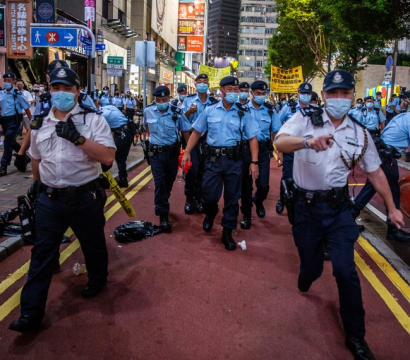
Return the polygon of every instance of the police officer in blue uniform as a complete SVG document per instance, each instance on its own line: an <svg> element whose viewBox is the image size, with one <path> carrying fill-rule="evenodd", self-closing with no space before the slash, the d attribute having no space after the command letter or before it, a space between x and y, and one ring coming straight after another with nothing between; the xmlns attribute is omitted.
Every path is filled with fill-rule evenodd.
<svg viewBox="0 0 410 360"><path fill-rule="evenodd" d="M144 112L144 118L143 122L147 129L149 140L149 144L148 153L155 185L155 215L160 216L160 228L164 231L169 231L171 228L168 216L170 208L169 199L171 192L178 170L178 159L180 152L180 146L179 131L181 131L187 142L189 138L189 132L191 125L183 113L181 109L170 104L170 91L168 87L164 86L159 86L154 90L152 94L155 98L155 102L147 107Z"/></svg>
<svg viewBox="0 0 410 360"><path fill-rule="evenodd" d="M96 103L98 108L99 107L109 105L113 105L113 99L111 95L110 94L110 90L108 86L104 86L103 89L103 90Z"/></svg>
<svg viewBox="0 0 410 360"><path fill-rule="evenodd" d="M196 211L198 213L203 213L203 208L201 202L201 193L202 175L203 171L201 167L203 162L200 159L200 146L206 139L206 133L202 136L190 154L192 165L185 177L185 189L184 189L186 200L184 210L186 214L192 214ZM209 88L209 80L207 74L200 74L195 78L196 93L187 96L181 108L192 125L195 122L199 115L204 111L205 107L218 101L214 98L210 97L207 93Z"/></svg>
<svg viewBox="0 0 410 360"><path fill-rule="evenodd" d="M114 105L108 105L101 108L102 114L107 121L109 125L114 138L114 142L117 148L115 156L115 160L117 164L119 173L118 174L119 179L117 183L121 187L128 187L128 182L127 178L128 176L126 163L132 143L134 135L132 126L123 113Z"/></svg>
<svg viewBox="0 0 410 360"><path fill-rule="evenodd" d="M408 147L410 143L410 114L405 113L396 116L392 119L383 131L381 135L381 139L375 140L382 163L381 167L388 181L388 184L393 196L393 199L396 209L400 209L400 188L398 184L399 178L399 172L397 160L400 156L400 152L404 152ZM355 219L376 193L375 189L371 182L367 179L365 185L355 199L352 211L353 216ZM386 239L401 242L410 242L410 234L397 227L388 219L387 222L388 227ZM365 230L361 226L359 230Z"/></svg>
<svg viewBox="0 0 410 360"><path fill-rule="evenodd" d="M0 103L1 111L0 124L2 127L4 135L4 150L0 165L0 177L7 175L7 168L10 164L13 150L19 153L20 146L16 141L17 133L23 118L22 112L25 110L28 117L31 118L30 105L27 101L22 93L17 90L14 86L16 82L16 78L15 74L8 72L3 75L4 85L5 89L0 92Z"/></svg>
<svg viewBox="0 0 410 360"><path fill-rule="evenodd" d="M186 98L188 93L187 92L187 86L184 84L180 85L177 87L178 98L173 100L171 103L171 104L180 108L182 108L184 101Z"/></svg>
<svg viewBox="0 0 410 360"><path fill-rule="evenodd" d="M26 332L40 327L44 316L48 292L62 237L66 230L71 227L79 241L85 258L89 281L82 291L82 296L87 298L96 296L106 285L108 273L108 256L104 232L105 221L104 208L107 197L98 180L101 170L101 164L111 165L114 159L115 146L107 121L94 109L85 112L78 104L80 80L77 74L70 68L58 68L50 73L50 89L53 100L53 107L46 117L32 124L30 154L32 158L33 178L35 182L31 188L38 193L35 208L36 239L32 252L28 277L21 294L21 317L9 325L9 329L20 332Z"/></svg>
<svg viewBox="0 0 410 360"><path fill-rule="evenodd" d="M258 160L259 164L259 176L255 183L256 185L256 192L252 198L253 182L252 177L247 170L250 164L250 155L243 160L244 164L243 171L241 198L241 212L243 215L243 219L241 222L241 229L249 229L251 226L251 220L252 202L255 203L257 216L261 218L265 217L265 209L263 203L266 199L269 192L270 162L271 156L273 149L271 135L275 135L281 126L278 116L273 106L265 102L268 85L263 81L255 81L250 85L251 93L251 100L248 104L253 119L257 121L259 128L259 132L257 136L258 140L259 150Z"/></svg>
<svg viewBox="0 0 410 360"><path fill-rule="evenodd" d="M322 95L325 106L321 121L319 117L305 116L300 112L282 127L275 139L277 149L286 153L295 152L294 183L290 188L295 199L293 206L293 236L298 249L301 263L297 286L301 292L307 292L314 281L320 277L323 270L323 253L321 244L324 240L328 241L333 269L333 274L336 279L339 295L340 311L346 336L345 345L352 352L356 359L372 360L375 358L364 339L365 333L364 312L359 278L356 271L354 259L354 244L358 237L357 227L351 215L351 208L348 196L347 180L353 166L357 163L368 175L370 180L387 204L391 222L399 226L404 226L402 214L395 207L386 178L381 170L376 148L366 129L347 115L354 93L354 78L345 70L335 70L328 73L324 80Z"/></svg>
<svg viewBox="0 0 410 360"><path fill-rule="evenodd" d="M362 110L363 110L363 99L359 98L356 101L356 107L353 108L347 113L357 120L360 118Z"/></svg>
<svg viewBox="0 0 410 360"><path fill-rule="evenodd" d="M258 140L259 128L257 123L250 114L249 109L238 103L239 95L238 79L229 75L220 81L220 91L224 99L214 104L206 106L192 126L194 130L187 145L182 161L182 166L191 159L191 153L203 133L207 132L207 138L202 150L206 157L205 164L205 171L202 186L202 201L206 216L203 222L203 229L208 232L212 229L215 218L219 210L217 204L224 190L224 204L222 222L223 229L222 242L227 250L236 250L236 244L232 237L232 233L237 227L239 208L238 202L240 197L242 176L242 157L241 146L242 140L246 137L249 141L251 156L251 164L248 170L256 180L258 173Z"/></svg>
<svg viewBox="0 0 410 360"><path fill-rule="evenodd" d="M382 108L381 102L382 94L379 90L377 93L376 91L376 98L374 102L374 109L378 109L381 110Z"/></svg>
<svg viewBox="0 0 410 360"><path fill-rule="evenodd" d="M123 110L124 106L123 101L123 97L120 96L120 92L118 91L116 91L115 95L112 100L112 105L114 105L118 109Z"/></svg>
<svg viewBox="0 0 410 360"><path fill-rule="evenodd" d="M280 123L283 124L291 118L297 112L302 108L306 108L311 100L312 96L312 85L308 83L302 83L298 89L298 103L296 104L293 102L289 105L284 106L278 116ZM282 185L282 180L292 179L293 175L293 165L294 153L283 153L283 155L279 153L278 156L283 159L282 164L282 174L281 183ZM277 202L276 207L276 211L279 215L284 211L284 189L280 184L280 195Z"/></svg>
<svg viewBox="0 0 410 360"><path fill-rule="evenodd" d="M386 108L386 126L393 117L400 113L400 101L396 94L394 93L393 93L389 102Z"/></svg>
<svg viewBox="0 0 410 360"><path fill-rule="evenodd" d="M364 99L365 106L359 114L357 114L357 119L353 114L353 117L364 125L372 136L373 138L376 136L380 136L380 132L384 129L385 123L385 118L382 112L378 109L374 109L374 98L371 96L369 96Z"/></svg>
<svg viewBox="0 0 410 360"><path fill-rule="evenodd" d="M245 82L241 82L239 85L239 102L243 105L248 103L249 94L250 90L250 86L249 83Z"/></svg>
<svg viewBox="0 0 410 360"><path fill-rule="evenodd" d="M134 110L137 104L135 99L132 96L131 92L127 90L127 94L123 101L123 104L125 107L126 114L128 121L133 121L135 110Z"/></svg>

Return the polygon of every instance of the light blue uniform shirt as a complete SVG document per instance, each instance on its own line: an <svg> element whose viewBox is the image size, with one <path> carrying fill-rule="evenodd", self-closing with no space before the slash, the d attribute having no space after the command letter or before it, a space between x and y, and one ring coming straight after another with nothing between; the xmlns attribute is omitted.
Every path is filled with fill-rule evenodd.
<svg viewBox="0 0 410 360"><path fill-rule="evenodd" d="M219 101L218 103L206 106L204 110L200 114L195 122L192 126L195 130L201 133L208 131L206 143L211 146L221 147L234 146L241 141L241 130L243 135L242 140L247 139L251 139L259 134L259 128L258 124L249 111L245 111L242 120L240 120L236 103L228 110L225 109L223 105L223 101Z"/></svg>
<svg viewBox="0 0 410 360"><path fill-rule="evenodd" d="M379 124L385 121L385 117L381 111L380 110L378 115L374 109L370 110L366 109L367 110L362 111L360 117L355 119L357 120L363 124L367 129L371 130L375 130L379 129Z"/></svg>
<svg viewBox="0 0 410 360"><path fill-rule="evenodd" d="M358 121L361 122L362 120L361 118L362 108L358 108L356 107L350 110L349 109L348 115L350 115Z"/></svg>
<svg viewBox="0 0 410 360"><path fill-rule="evenodd" d="M399 150L405 150L410 144L410 113L403 113L395 116L389 123L383 131L381 137L384 142L388 145L392 146Z"/></svg>
<svg viewBox="0 0 410 360"><path fill-rule="evenodd" d="M379 109L381 109L382 105L381 107L381 100L376 100L378 99L374 100L374 108Z"/></svg>
<svg viewBox="0 0 410 360"><path fill-rule="evenodd" d="M279 117L274 108L272 108L272 117L269 113L269 109L263 104L257 110L252 101L249 101L248 106L254 119L258 122L259 128L258 141L266 140L271 138L270 132L278 132L282 125L279 120Z"/></svg>
<svg viewBox="0 0 410 360"><path fill-rule="evenodd" d="M22 94L18 94L18 90L17 89L13 89L8 92L5 90L0 91L0 98L1 116L12 116L16 114L16 109L19 114L21 114L23 110L29 109L30 105ZM14 93L17 93L15 98Z"/></svg>
<svg viewBox="0 0 410 360"><path fill-rule="evenodd" d="M106 119L111 129L114 129L126 124L127 124L128 120L127 119L124 115L116 106L112 105L108 105L106 106L100 108L100 109L103 113L104 118Z"/></svg>
<svg viewBox="0 0 410 360"><path fill-rule="evenodd" d="M204 110L205 106L212 104L212 103L208 94L206 100L203 104L198 95L198 93L197 93L193 96L187 96L184 101L181 107L181 108L184 113L191 107L192 103L195 103L197 107L197 112L189 116L188 120L189 120L191 124L193 124L203 110Z"/></svg>
<svg viewBox="0 0 410 360"><path fill-rule="evenodd" d="M398 97L397 97L392 100L394 101L390 101L387 106L386 111L386 112L390 113L394 113L394 110L390 108L390 105L394 105L396 109L396 110L400 111L400 101Z"/></svg>
<svg viewBox="0 0 410 360"><path fill-rule="evenodd" d="M112 99L112 101L113 105L117 107L118 108L123 108L123 98L122 98L119 96L114 96Z"/></svg>
<svg viewBox="0 0 410 360"><path fill-rule="evenodd" d="M295 110L296 109L295 113L292 113L292 109L288 104L282 107L282 109L279 113L278 115L280 123L282 124L287 121L301 109L299 108L301 108L299 103L298 102L296 106Z"/></svg>
<svg viewBox="0 0 410 360"><path fill-rule="evenodd" d="M113 101L110 95L106 94L108 95L102 95L100 99L101 104L102 106L111 105L113 104Z"/></svg>
<svg viewBox="0 0 410 360"><path fill-rule="evenodd" d="M151 144L158 145L172 145L177 141L179 129L183 132L191 130L191 125L183 113L177 115L178 119L176 121L172 120L174 113L171 109L170 105L164 114L163 114L158 110L156 104L147 107L144 112L144 117L143 124L148 125L150 137L149 140Z"/></svg>
<svg viewBox="0 0 410 360"><path fill-rule="evenodd" d="M82 105L83 104L87 106L92 108L96 108L95 104L91 98L91 97L86 94L85 92L80 92L85 95L85 96L82 101Z"/></svg>
<svg viewBox="0 0 410 360"><path fill-rule="evenodd" d="M126 97L123 101L123 105L126 105L127 109L132 109L136 106L136 102L134 98L130 97Z"/></svg>

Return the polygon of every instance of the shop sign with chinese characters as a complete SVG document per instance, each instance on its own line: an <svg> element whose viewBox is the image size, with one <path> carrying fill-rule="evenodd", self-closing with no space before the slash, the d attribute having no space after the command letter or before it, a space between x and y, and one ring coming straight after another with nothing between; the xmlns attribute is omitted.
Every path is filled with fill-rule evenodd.
<svg viewBox="0 0 410 360"><path fill-rule="evenodd" d="M7 57L10 59L32 59L33 55L33 51L30 45L30 24L32 20L33 9L31 0L9 0L7 3L7 14L6 18L7 22Z"/></svg>

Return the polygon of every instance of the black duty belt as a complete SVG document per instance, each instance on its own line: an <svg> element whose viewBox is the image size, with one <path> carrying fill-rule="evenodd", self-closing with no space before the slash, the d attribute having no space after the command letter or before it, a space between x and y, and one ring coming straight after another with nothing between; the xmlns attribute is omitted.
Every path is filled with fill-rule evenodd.
<svg viewBox="0 0 410 360"><path fill-rule="evenodd" d="M119 127L115 128L111 128L111 131L116 134L121 134L122 132L126 132L130 130L127 124L124 124Z"/></svg>
<svg viewBox="0 0 410 360"><path fill-rule="evenodd" d="M270 150L272 145L271 144L271 140L269 139L264 140L258 141L259 147L259 151L264 151L268 149L269 150Z"/></svg>
<svg viewBox="0 0 410 360"><path fill-rule="evenodd" d="M72 196L72 195L85 193L90 191L94 191L101 187L100 180L96 179L88 183L80 186L70 186L63 188L55 188L48 186L44 184L40 184L39 189L39 193L44 193L50 198L57 198L63 196Z"/></svg>
<svg viewBox="0 0 410 360"><path fill-rule="evenodd" d="M296 198L300 198L305 199L308 203L333 202L336 200L340 200L341 201L344 197L348 197L348 188L346 185L345 187L333 188L331 190L321 191L311 191L300 188L295 185L295 194Z"/></svg>
<svg viewBox="0 0 410 360"><path fill-rule="evenodd" d="M179 151L180 143L177 142L171 145L156 145L150 144L149 146L149 150L148 155L151 156L152 156L157 153L164 153L168 152L170 153L176 151L177 147Z"/></svg>
<svg viewBox="0 0 410 360"><path fill-rule="evenodd" d="M217 157L226 156L229 158L234 158L239 159L241 156L241 151L239 146L221 147L216 147L210 146L206 144L203 150L203 154L208 157Z"/></svg>
<svg viewBox="0 0 410 360"><path fill-rule="evenodd" d="M4 123L16 121L22 121L23 117L23 115L21 114L14 114L16 115L6 116L1 116L0 118L0 122L4 122Z"/></svg>

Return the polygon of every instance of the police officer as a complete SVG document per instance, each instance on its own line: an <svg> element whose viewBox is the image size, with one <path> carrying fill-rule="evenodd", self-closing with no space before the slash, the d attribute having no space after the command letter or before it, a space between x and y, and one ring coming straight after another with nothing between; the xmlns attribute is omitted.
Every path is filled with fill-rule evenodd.
<svg viewBox="0 0 410 360"><path fill-rule="evenodd" d="M120 96L120 92L116 90L115 95L112 100L112 104L118 109L122 110L124 106L123 102L123 98Z"/></svg>
<svg viewBox="0 0 410 360"><path fill-rule="evenodd" d="M203 159L200 158L200 147L206 138L206 134L204 134L191 152L191 159L192 165L185 177L185 189L184 189L186 200L184 210L186 214L193 214L195 210L198 213L203 213L203 208L201 202L201 190L203 167ZM207 74L200 74L195 78L196 93L187 96L181 108L192 125L204 110L206 106L218 102L215 98L210 97L207 93L209 88L209 80Z"/></svg>
<svg viewBox="0 0 410 360"><path fill-rule="evenodd" d="M381 141L377 142L379 153L382 163L381 167L388 181L388 185L392 193L395 206L396 209L400 209L400 188L398 184L399 178L399 173L398 164L396 158L399 157L401 152L407 149L410 142L410 116L407 112L396 116L392 119L383 131L381 135ZM367 204L372 198L376 192L375 188L368 178L365 185L355 199L352 211L353 217L356 218ZM400 229L388 219L387 221L388 227L386 239L401 242L410 242L410 234ZM363 226L358 229L364 230Z"/></svg>
<svg viewBox="0 0 410 360"><path fill-rule="evenodd" d="M14 88L16 81L16 77L14 73L8 72L3 75L4 87L6 88L0 92L0 101L1 113L0 124L2 127L4 134L4 150L0 165L0 177L7 175L7 168L10 164L13 150L17 152L20 150L20 146L16 141L16 136L23 118L22 112L25 110L28 117L31 118L30 105L21 92Z"/></svg>
<svg viewBox="0 0 410 360"><path fill-rule="evenodd" d="M127 178L128 176L126 163L132 143L134 135L132 126L129 125L129 122L123 113L114 105L108 105L101 108L102 114L107 121L109 125L114 138L114 141L117 149L115 154L115 158L118 168L119 173L118 175L119 179L117 183L121 187L128 187L128 182Z"/></svg>
<svg viewBox="0 0 410 360"><path fill-rule="evenodd" d="M167 231L171 230L168 215L170 209L169 200L178 169L178 159L180 151L179 131L182 131L186 141L188 141L191 126L181 109L170 104L170 91L168 87L164 86L159 86L154 90L152 94L155 98L155 102L147 107L144 112L144 118L143 122L147 129L149 137L149 147L148 152L155 185L155 214L160 217L160 227L163 231Z"/></svg>
<svg viewBox="0 0 410 360"><path fill-rule="evenodd" d="M377 93L376 91L376 98L374 102L374 107L375 109L379 109L381 112L382 107L381 102L382 94L379 90Z"/></svg>
<svg viewBox="0 0 410 360"><path fill-rule="evenodd" d="M249 83L245 82L241 82L239 85L239 102L243 105L247 103L248 101L250 89L250 87Z"/></svg>
<svg viewBox="0 0 410 360"><path fill-rule="evenodd" d="M50 73L50 89L53 100L53 108L45 118L33 125L30 152L32 158L33 176L39 186L32 185L39 192L35 208L36 240L32 253L28 277L21 294L21 317L9 325L9 329L21 332L26 332L40 327L44 316L48 291L62 236L70 225L80 243L85 259L89 280L82 292L83 297L92 297L97 295L106 285L108 257L104 233L105 218L103 211L107 196L97 180L101 172L101 164L111 165L114 159L115 145L108 125L104 118L94 110L86 113L78 104L80 82L77 74L69 68L58 68Z"/></svg>
<svg viewBox="0 0 410 360"><path fill-rule="evenodd" d="M384 129L385 123L385 118L382 112L378 109L374 109L374 98L371 96L364 98L365 107L362 110L357 116L359 117L355 118L364 125L372 136L373 137L380 136L380 131Z"/></svg>
<svg viewBox="0 0 410 360"><path fill-rule="evenodd" d="M123 101L124 109L125 107L126 114L128 121L133 121L134 114L134 110L137 104L136 105L136 100L131 96L131 92L127 90L127 94Z"/></svg>
<svg viewBox="0 0 410 360"><path fill-rule="evenodd" d="M298 111L302 108L306 108L311 100L312 96L312 85L305 82L300 85L298 89L298 103L284 106L281 111L278 115L280 123L283 124L287 121ZM282 174L281 183L282 185L282 180L291 179L293 176L293 165L294 153L282 153L278 152L279 161L282 165ZM284 190L281 184L280 186L280 195L277 202L276 207L276 211L279 215L284 211Z"/></svg>
<svg viewBox="0 0 410 360"><path fill-rule="evenodd" d="M310 99L309 105L316 107L320 106L319 105L319 98L317 92L313 91L312 92L311 101Z"/></svg>
<svg viewBox="0 0 410 360"><path fill-rule="evenodd" d="M351 208L348 197L347 177L356 162L367 172L370 180L388 205L391 222L399 226L404 226L402 214L395 208L386 178L380 168L380 163L375 146L366 129L346 115L349 110L354 93L354 78L345 70L335 70L328 73L324 80L322 95L325 105L325 110L322 116L323 121L315 126L309 116L303 116L301 111L283 126L276 137L275 143L279 151L288 152L295 152L294 181L293 191L295 199L294 210L293 236L298 249L301 262L298 280L298 287L301 292L307 292L314 281L319 278L323 270L323 253L321 245L324 239L328 241L334 275L336 279L339 293L340 311L346 336L346 345L358 360L375 359L364 339L365 332L364 313L359 278L355 269L354 256L354 244L358 236L357 227L351 216ZM353 137L355 143L350 142Z"/></svg>
<svg viewBox="0 0 410 360"><path fill-rule="evenodd" d="M220 91L224 99L205 108L193 125L194 130L188 143L182 161L182 166L191 159L191 153L203 133L208 132L206 142L203 150L205 157L205 171L202 186L202 200L206 216L203 222L203 229L208 232L212 229L214 220L218 212L218 203L223 189L224 193L224 204L223 215L221 223L223 227L222 242L227 250L236 250L236 244L232 237L232 230L237 228L239 208L238 202L240 197L242 174L242 164L241 143L245 136L249 141L251 156L251 164L248 170L256 180L258 173L258 144L257 136L259 132L258 125L251 115L248 108L238 103L239 93L239 83L237 78L229 76L220 80Z"/></svg>
<svg viewBox="0 0 410 360"><path fill-rule="evenodd" d="M248 171L251 160L249 154L248 159L244 158L244 162L241 197L241 212L243 215L243 219L241 222L241 229L249 229L251 226L251 219L252 201L255 203L257 216L261 218L265 217L265 209L262 202L267 198L269 190L270 164L271 153L273 149L272 145L271 134L274 136L281 126L278 116L273 106L265 102L268 85L263 81L256 81L251 84L251 100L248 104L252 117L257 121L259 129L258 137L259 153L258 157L259 167L259 176L255 183L256 185L256 191L254 197L252 197L253 183L252 177Z"/></svg>
<svg viewBox="0 0 410 360"><path fill-rule="evenodd" d="M400 113L400 101L396 94L394 93L393 93L389 102L388 103L386 110L386 126L392 118L396 115Z"/></svg>
<svg viewBox="0 0 410 360"><path fill-rule="evenodd" d="M363 110L363 100L362 98L358 98L356 101L356 107L353 108L349 110L348 115L350 115L355 119L357 120L360 119L362 110Z"/></svg>
<svg viewBox="0 0 410 360"><path fill-rule="evenodd" d="M98 108L99 107L109 105L113 105L113 99L111 95L110 96L110 91L108 86L104 86L103 89L103 90L96 103Z"/></svg>
<svg viewBox="0 0 410 360"><path fill-rule="evenodd" d="M95 88L92 94L92 99L95 103L99 97L99 92L98 88Z"/></svg>
<svg viewBox="0 0 410 360"><path fill-rule="evenodd" d="M186 100L187 94L187 86L184 84L178 86L177 91L178 95L178 99L174 99L171 103L173 105L179 107L177 108L182 108L185 98Z"/></svg>

